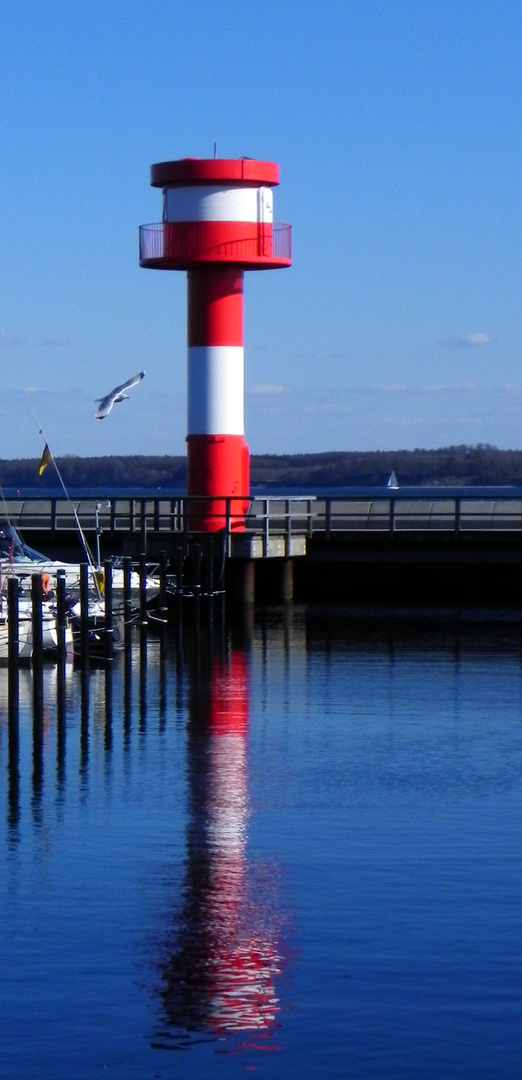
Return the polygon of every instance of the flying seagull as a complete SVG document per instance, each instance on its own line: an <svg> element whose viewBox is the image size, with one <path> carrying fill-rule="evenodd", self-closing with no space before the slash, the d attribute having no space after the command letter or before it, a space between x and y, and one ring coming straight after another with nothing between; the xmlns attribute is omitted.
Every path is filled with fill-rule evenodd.
<svg viewBox="0 0 522 1080"><path fill-rule="evenodd" d="M120 385L115 388L108 394L100 399L94 399L100 403L95 415L95 419L102 419L109 414L112 409L114 404L128 398L128 394L124 392L141 381L145 375L145 371L141 371Z"/></svg>

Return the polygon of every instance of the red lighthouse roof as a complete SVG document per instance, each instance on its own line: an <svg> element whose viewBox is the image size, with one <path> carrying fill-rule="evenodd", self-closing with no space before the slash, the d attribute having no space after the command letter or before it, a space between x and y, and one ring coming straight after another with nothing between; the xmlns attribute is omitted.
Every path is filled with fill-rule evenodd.
<svg viewBox="0 0 522 1080"><path fill-rule="evenodd" d="M234 159L213 159L186 158L173 161L156 163L151 166L151 185L160 188L177 184L206 183L244 183L265 186L276 186L279 182L279 167L277 163L246 158Z"/></svg>

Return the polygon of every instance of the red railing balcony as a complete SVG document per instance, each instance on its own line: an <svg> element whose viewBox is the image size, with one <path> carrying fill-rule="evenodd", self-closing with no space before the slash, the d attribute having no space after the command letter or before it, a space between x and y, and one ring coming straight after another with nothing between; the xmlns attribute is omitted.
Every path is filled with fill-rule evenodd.
<svg viewBox="0 0 522 1080"><path fill-rule="evenodd" d="M291 225L279 224L232 222L203 222L166 222L141 226L139 232L139 261L141 267L164 269L186 269L202 263L235 263L251 269L284 267L291 265Z"/></svg>

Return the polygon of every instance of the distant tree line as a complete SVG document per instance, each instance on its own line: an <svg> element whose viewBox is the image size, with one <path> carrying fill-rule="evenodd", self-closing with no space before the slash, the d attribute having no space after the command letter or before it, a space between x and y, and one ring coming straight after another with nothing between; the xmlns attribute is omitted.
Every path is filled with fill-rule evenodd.
<svg viewBox="0 0 522 1080"><path fill-rule="evenodd" d="M400 485L445 485L458 484L497 485L522 484L522 450L501 450L488 444L452 446L433 450L370 451L331 452L312 454L280 455L254 455L251 459L251 483L268 488L275 485L302 488L333 487L352 485L383 485L394 470ZM56 460L66 487L151 488L183 488L186 481L186 458L179 456L132 456L80 457L69 455ZM56 488L58 481L52 461L39 478L38 473L39 459L0 460L0 481L3 488Z"/></svg>
<svg viewBox="0 0 522 1080"><path fill-rule="evenodd" d="M185 457L163 456L127 456L83 457L68 455L55 459L66 488L126 487L147 488L184 486L186 477L186 461ZM46 466L42 476L37 475L40 459L17 459L0 461L0 480L4 488L40 487L44 490L60 486L56 470L52 461Z"/></svg>
<svg viewBox="0 0 522 1080"><path fill-rule="evenodd" d="M251 463L252 483L307 487L331 487L353 485L383 485L394 471L400 485L489 485L522 484L522 451L500 450L488 444L478 444L470 446L462 445L431 450L371 451L332 452L319 454L253 457Z"/></svg>

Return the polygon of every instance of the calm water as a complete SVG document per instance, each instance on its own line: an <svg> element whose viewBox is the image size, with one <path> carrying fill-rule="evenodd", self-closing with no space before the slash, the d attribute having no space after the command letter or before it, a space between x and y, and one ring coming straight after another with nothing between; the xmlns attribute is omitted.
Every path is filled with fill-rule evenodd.
<svg viewBox="0 0 522 1080"><path fill-rule="evenodd" d="M110 675L100 668L85 675L68 665L63 688L54 665L46 666L41 682L28 671L20 671L18 720L9 703L6 670L0 670L0 848L0 1075L3 1079L240 1077L250 1073L273 1078L483 1078L516 1080L522 1067L522 630L514 620L398 618L296 608L291 614L273 611L243 627L158 639L149 636L146 652L135 642L130 665L118 658Z"/></svg>

